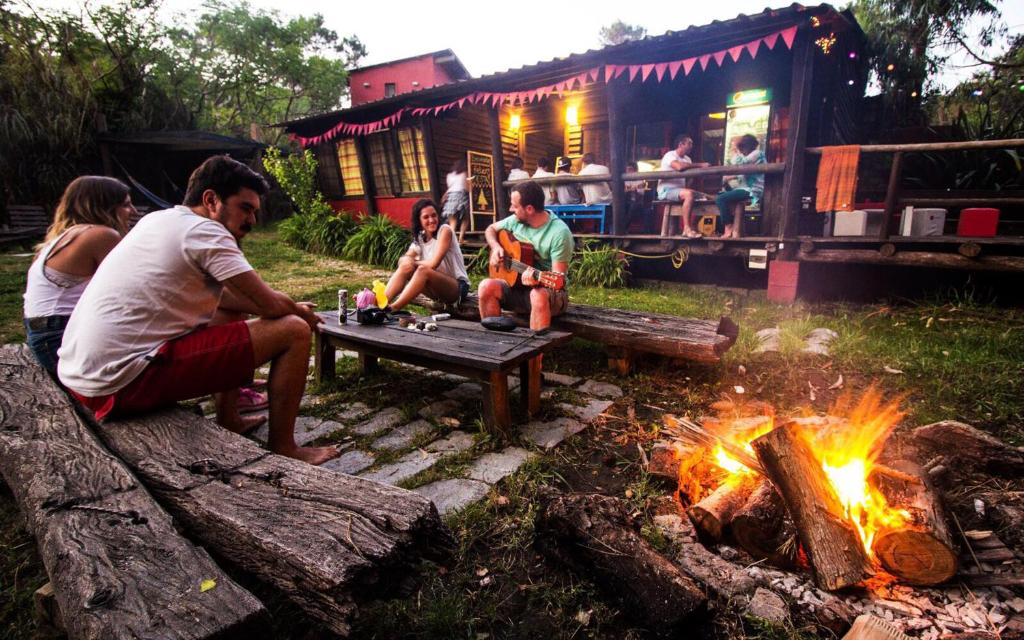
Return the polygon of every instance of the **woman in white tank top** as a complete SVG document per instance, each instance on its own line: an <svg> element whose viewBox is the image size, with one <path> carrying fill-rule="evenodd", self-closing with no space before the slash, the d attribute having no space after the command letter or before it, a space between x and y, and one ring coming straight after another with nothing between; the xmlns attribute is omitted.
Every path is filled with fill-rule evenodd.
<svg viewBox="0 0 1024 640"><path fill-rule="evenodd" d="M469 281L460 247L452 228L441 223L435 203L428 199L421 199L414 204L411 215L413 241L407 252L399 261L398 268L389 280L385 292L391 310L397 311L411 302L419 293L424 293L432 299L445 303L456 304L469 293Z"/></svg>
<svg viewBox="0 0 1024 640"><path fill-rule="evenodd" d="M37 255L29 269L24 297L24 320L28 345L42 366L56 376L57 354L70 315L100 263L126 232L129 219L134 210L129 189L116 179L99 176L82 176L72 181L64 191L45 239L37 248Z"/></svg>

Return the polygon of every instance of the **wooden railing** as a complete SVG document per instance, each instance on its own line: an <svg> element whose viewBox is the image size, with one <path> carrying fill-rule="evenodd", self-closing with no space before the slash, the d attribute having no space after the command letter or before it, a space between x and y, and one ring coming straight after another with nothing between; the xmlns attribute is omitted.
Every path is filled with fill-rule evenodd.
<svg viewBox="0 0 1024 640"><path fill-rule="evenodd" d="M728 165L689 169L682 171L662 171L627 173L621 175L622 181L657 180L665 180L714 176L760 174L782 174L785 170L785 163L769 163L754 165ZM583 176L568 174L561 174L550 177L528 178L542 185L548 185L605 182L612 179L610 174L600 174ZM521 180L506 180L501 184L506 187L510 187L527 179Z"/></svg>
<svg viewBox="0 0 1024 640"><path fill-rule="evenodd" d="M952 197L902 198L900 194L904 154L916 152L934 152L993 149L1024 148L1024 138L1013 139L928 143L861 145L860 153L893 153L893 159L886 194L883 218L879 236L879 240L887 240L890 236L890 227L896 211L901 203L914 206L929 205L963 206L968 205L1024 205L1024 197L962 198ZM825 147L807 147L806 152L813 155L820 155Z"/></svg>

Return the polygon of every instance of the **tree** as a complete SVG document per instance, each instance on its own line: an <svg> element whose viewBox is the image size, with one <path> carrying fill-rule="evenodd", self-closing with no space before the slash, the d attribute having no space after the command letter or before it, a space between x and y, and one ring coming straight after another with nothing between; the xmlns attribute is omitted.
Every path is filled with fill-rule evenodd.
<svg viewBox="0 0 1024 640"><path fill-rule="evenodd" d="M599 40L602 46L606 46L617 45L629 41L638 40L646 37L646 29L638 25L631 25L617 19L615 22L605 27L601 27L599 34Z"/></svg>

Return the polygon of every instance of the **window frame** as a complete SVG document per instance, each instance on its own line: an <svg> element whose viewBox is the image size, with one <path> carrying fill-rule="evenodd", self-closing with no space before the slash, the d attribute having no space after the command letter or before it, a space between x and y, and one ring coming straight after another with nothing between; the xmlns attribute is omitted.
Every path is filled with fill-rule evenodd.
<svg viewBox="0 0 1024 640"><path fill-rule="evenodd" d="M359 156L360 150L360 146L355 138L341 138L335 145L335 155L337 159L337 166L340 177L342 190L342 197L365 197L364 180L362 173L362 167ZM342 164L342 145L351 145L353 153L354 165L347 163ZM351 180L358 185L357 190L351 190L347 182ZM357 178L348 178L346 172L353 169L356 174Z"/></svg>
<svg viewBox="0 0 1024 640"><path fill-rule="evenodd" d="M430 159L427 154L424 135L421 124L411 124L400 127L387 129L366 136L367 143L364 147L373 182L374 197L404 197L429 196L431 189L429 170ZM407 180L405 163L402 153L399 133L402 129L411 131L417 163L412 169L416 175L416 181ZM377 158L374 147L376 145L384 156L382 160ZM407 185L422 188L419 190L406 190Z"/></svg>

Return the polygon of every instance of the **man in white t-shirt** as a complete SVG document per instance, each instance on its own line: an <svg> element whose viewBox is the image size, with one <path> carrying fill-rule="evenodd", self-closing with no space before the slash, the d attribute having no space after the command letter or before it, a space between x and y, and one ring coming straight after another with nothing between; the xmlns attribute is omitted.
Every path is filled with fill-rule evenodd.
<svg viewBox="0 0 1024 640"><path fill-rule="evenodd" d="M550 177L556 176L551 170L552 166L552 160L547 157L542 157L537 160L537 167L533 177L541 178ZM553 185L542 185L545 196L544 206L547 206L556 203L556 195Z"/></svg>
<svg viewBox="0 0 1024 640"><path fill-rule="evenodd" d="M582 190L585 204L608 204L612 202L612 193L610 188L608 182L596 182L582 184ZM577 175L583 176L588 175L610 175L610 171L607 166L596 164L593 153L587 153L582 156L581 162L582 166Z"/></svg>
<svg viewBox="0 0 1024 640"><path fill-rule="evenodd" d="M693 238L700 237L700 233L694 230L690 219L695 195L693 190L686 188L686 181L683 177L676 179L667 179L659 181L657 189L658 200L679 201L683 202L683 236ZM677 137L675 141L676 145L675 149L669 151L662 157L660 171L681 171L691 168L707 167L710 163L693 163L688 154L692 150L693 142L691 137L684 134ZM668 227L667 220L668 213L666 211L666 220L663 224L663 231L667 231Z"/></svg>
<svg viewBox="0 0 1024 640"><path fill-rule="evenodd" d="M510 165L510 172L507 179L510 180L525 180L530 178L528 172L524 170L524 162L522 158L518 156L513 156Z"/></svg>
<svg viewBox="0 0 1024 640"><path fill-rule="evenodd" d="M293 439L294 424L305 385L312 332L319 322L310 303L297 303L267 285L245 259L238 242L250 231L260 209L260 196L269 189L264 179L246 166L224 155L207 159L190 177L183 205L146 215L103 261L72 314L59 353L58 375L63 384L99 419L136 414L171 405L178 401L215 394L218 424L241 433L254 426L237 413L238 388L251 383L255 368L270 361L269 384L269 447L275 452L317 465L339 455L334 447L299 447ZM245 313L257 317L241 321Z"/></svg>

